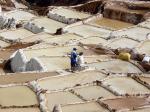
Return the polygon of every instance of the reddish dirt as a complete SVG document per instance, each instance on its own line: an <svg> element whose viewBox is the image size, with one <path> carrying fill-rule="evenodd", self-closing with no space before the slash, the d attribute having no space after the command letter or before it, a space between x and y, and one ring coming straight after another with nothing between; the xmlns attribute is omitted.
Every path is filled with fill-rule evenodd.
<svg viewBox="0 0 150 112"><path fill-rule="evenodd" d="M4 48L5 49L12 49L16 50L28 47L34 45L36 43L17 43L13 44L9 46Z"/></svg>
<svg viewBox="0 0 150 112"><path fill-rule="evenodd" d="M144 98L132 97L128 97L126 98L122 98L110 99L103 101L104 103L108 105L111 109L117 110L126 109L135 109L139 107L144 107L142 106L150 105L150 103L148 99L149 98Z"/></svg>
<svg viewBox="0 0 150 112"><path fill-rule="evenodd" d="M58 73L54 72L47 72L43 73L14 73L7 75L0 75L0 84L3 85L15 83L17 84L18 83L23 83L35 80L46 77L54 76L59 75Z"/></svg>
<svg viewBox="0 0 150 112"><path fill-rule="evenodd" d="M0 59L5 60L9 59L9 58L12 54L13 53L17 50L8 49L6 50L0 50L1 56L0 54Z"/></svg>

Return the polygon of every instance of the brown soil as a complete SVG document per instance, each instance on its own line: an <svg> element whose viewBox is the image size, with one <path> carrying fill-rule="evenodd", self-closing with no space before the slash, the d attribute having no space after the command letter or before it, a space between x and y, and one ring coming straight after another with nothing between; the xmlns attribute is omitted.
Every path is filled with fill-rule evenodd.
<svg viewBox="0 0 150 112"><path fill-rule="evenodd" d="M0 109L0 112L40 112L39 108L31 107L29 108L10 108Z"/></svg>
<svg viewBox="0 0 150 112"><path fill-rule="evenodd" d="M8 49L6 50L0 50L0 59L4 60L8 60L9 58L12 54L13 52L14 54L15 50Z"/></svg>
<svg viewBox="0 0 150 112"><path fill-rule="evenodd" d="M79 11L89 12L93 14L97 13L100 9L103 4L102 0L98 0L100 1L92 1L88 3L83 4L75 6L72 7Z"/></svg>
<svg viewBox="0 0 150 112"><path fill-rule="evenodd" d="M104 12L104 14L103 12L104 17L112 19L120 20L123 21L135 24L137 24L143 21L144 14L147 12L143 13L145 12L141 10L142 11L134 11L136 10L132 11L134 10L123 9L120 7L121 8L107 7Z"/></svg>
<svg viewBox="0 0 150 112"><path fill-rule="evenodd" d="M3 68L0 68L0 74L4 74L5 72Z"/></svg>
<svg viewBox="0 0 150 112"><path fill-rule="evenodd" d="M108 105L111 109L117 110L126 109L136 109L136 108L148 105L150 105L150 103L147 98L143 98L133 97L129 97L127 98L120 98L114 99L104 100L103 102Z"/></svg>
<svg viewBox="0 0 150 112"><path fill-rule="evenodd" d="M4 48L5 49L15 49L16 50L24 48L29 47L35 44L37 44L33 42L31 43L16 43Z"/></svg>
<svg viewBox="0 0 150 112"><path fill-rule="evenodd" d="M0 75L0 84L3 85L15 83L17 84L18 83L23 83L35 80L46 77L54 76L59 75L58 73L54 72L46 72L48 73L44 72L46 73L14 73L7 75Z"/></svg>
<svg viewBox="0 0 150 112"><path fill-rule="evenodd" d="M12 1L10 0L0 0L0 4L3 5L7 6L14 7L14 5Z"/></svg>

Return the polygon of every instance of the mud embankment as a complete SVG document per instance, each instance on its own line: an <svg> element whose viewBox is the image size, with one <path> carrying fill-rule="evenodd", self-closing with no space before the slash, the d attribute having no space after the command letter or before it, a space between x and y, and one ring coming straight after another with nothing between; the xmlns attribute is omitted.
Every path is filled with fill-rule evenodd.
<svg viewBox="0 0 150 112"><path fill-rule="evenodd" d="M107 18L118 20L124 21L130 23L137 24L143 21L143 16L145 15L134 13L132 13L124 11L117 10L109 8L106 8L104 11L103 16Z"/></svg>
<svg viewBox="0 0 150 112"><path fill-rule="evenodd" d="M144 19L145 14L149 12L150 10L150 9L146 8L147 7L138 6L134 5L133 8L131 4L124 3L120 3L116 2L117 3L107 3L104 8L103 16L107 18L119 20L124 21L130 23L137 24L145 20Z"/></svg>
<svg viewBox="0 0 150 112"><path fill-rule="evenodd" d="M14 6L14 5L12 1L10 0L0 0L0 4L3 6L15 7Z"/></svg>
<svg viewBox="0 0 150 112"><path fill-rule="evenodd" d="M126 2L114 1L106 1L101 0L97 1L93 1L83 4L78 5L71 7L79 11L89 12L93 14L100 13L102 13L104 17L117 20L124 21L130 23L137 24L141 22L150 17L148 13L149 11L150 13L150 3L144 2L146 1L140 2L130 3Z"/></svg>
<svg viewBox="0 0 150 112"><path fill-rule="evenodd" d="M40 6L44 7L52 5L63 6L61 5L66 6L75 5L83 3L85 3L90 0L25 0L32 5Z"/></svg>
<svg viewBox="0 0 150 112"><path fill-rule="evenodd" d="M90 2L87 3L83 4L82 4L75 6L71 7L79 11L89 12L90 13L95 14L99 12L102 13L104 9L104 5L102 1L94 1Z"/></svg>

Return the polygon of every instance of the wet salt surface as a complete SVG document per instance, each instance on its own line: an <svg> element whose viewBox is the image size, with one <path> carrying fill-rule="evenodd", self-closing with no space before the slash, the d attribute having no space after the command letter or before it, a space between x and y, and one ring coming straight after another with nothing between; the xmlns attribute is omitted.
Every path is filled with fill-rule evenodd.
<svg viewBox="0 0 150 112"><path fill-rule="evenodd" d="M142 44L137 47L137 51L144 54L150 55L150 40L147 40L142 43L140 43Z"/></svg>
<svg viewBox="0 0 150 112"><path fill-rule="evenodd" d="M99 70L102 70L103 69L107 71L107 72L118 73L141 73L141 70L139 68L132 64L128 62L119 60L115 59L117 60L107 61L101 62L88 64L88 66L93 67L94 67Z"/></svg>
<svg viewBox="0 0 150 112"><path fill-rule="evenodd" d="M102 87L100 86L88 86L86 87L76 88L74 89L75 93L76 93L82 96L84 99L89 100L93 100L94 99L95 100L99 98L110 98L116 96Z"/></svg>
<svg viewBox="0 0 150 112"><path fill-rule="evenodd" d="M69 104L77 102L84 102L82 100L75 95L69 92L57 92L53 93L50 93L46 94L47 104L48 107L50 111L52 111L54 106L56 105L54 104Z"/></svg>
<svg viewBox="0 0 150 112"><path fill-rule="evenodd" d="M72 74L64 76L49 78L48 78L38 81L38 83L42 88L50 90L50 91L55 90L64 89L70 87L72 87L78 84L84 84L92 82L97 80L101 80L105 78L106 76L106 75L96 71L88 71L86 72L82 72L74 74Z"/></svg>
<svg viewBox="0 0 150 112"><path fill-rule="evenodd" d="M139 42L131 39L125 38L113 38L115 39L111 39L107 42L109 42L109 44L107 44L107 46L113 48L111 49L124 48L135 48L138 44L139 46Z"/></svg>
<svg viewBox="0 0 150 112"><path fill-rule="evenodd" d="M76 47L78 50L78 52L84 51L84 49L78 46L66 46L68 47L51 47L39 49L38 48L36 49L28 49L24 50L24 54L26 55L27 59L29 59L33 57L48 56L66 56L68 52L69 53L70 53L74 47Z"/></svg>
<svg viewBox="0 0 150 112"><path fill-rule="evenodd" d="M67 29L68 32L70 33L74 33L80 35L84 37L97 36L107 38L109 35L111 31L109 30L108 30L101 28L94 27L89 25L78 25L80 26L75 26Z"/></svg>
<svg viewBox="0 0 150 112"><path fill-rule="evenodd" d="M17 84L24 83L35 80L46 77L54 76L59 75L58 73L54 72L47 72L43 73L15 73L3 75L0 75L0 85L13 84Z"/></svg>
<svg viewBox="0 0 150 112"><path fill-rule="evenodd" d="M79 42L86 44L99 44L106 45L108 41L107 40L100 37L90 37L83 39L79 40Z"/></svg>
<svg viewBox="0 0 150 112"><path fill-rule="evenodd" d="M89 102L91 103L76 104L72 105L67 105L63 107L62 106L62 111L65 112L109 112L109 111L100 106L98 103L94 102Z"/></svg>
<svg viewBox="0 0 150 112"><path fill-rule="evenodd" d="M65 34L60 35L53 37L55 38L50 38L44 39L45 42L52 43L56 43L61 45L62 43L64 45L69 44L73 44L73 42L79 40L83 39L84 38L77 35L71 33L67 33Z"/></svg>
<svg viewBox="0 0 150 112"><path fill-rule="evenodd" d="M135 40L141 41L146 40L146 36L150 31L150 29L143 28L139 27L134 27L120 31L114 31L112 34L112 36L118 37L126 35L127 36L130 38L131 38Z"/></svg>
<svg viewBox="0 0 150 112"><path fill-rule="evenodd" d="M128 23L116 20L105 18L99 18L93 21L91 21L87 24L89 24L97 26L102 26L110 28L117 30L124 28L126 28L134 25L129 23Z"/></svg>
<svg viewBox="0 0 150 112"><path fill-rule="evenodd" d="M47 69L49 71L54 71L62 69L70 69L70 58L68 57L46 57L42 56L44 57L38 57L43 64ZM84 57L85 61L87 64L90 63L102 61L107 60L105 61L112 60L112 58L108 56L108 57L104 55L105 56L95 56L91 57L93 56L90 57L86 56L88 57Z"/></svg>
<svg viewBox="0 0 150 112"><path fill-rule="evenodd" d="M38 103L36 95L32 90L25 86L16 86L12 87L0 88L0 105L8 107L11 106L25 106L38 105Z"/></svg>
<svg viewBox="0 0 150 112"><path fill-rule="evenodd" d="M63 57L57 57L59 58L55 57L57 58L53 57L55 58L51 57L53 58L43 57L38 58L40 59L43 64L47 69L49 71L54 71L62 69L69 69L70 67L70 61L69 57L65 57L67 58Z"/></svg>
<svg viewBox="0 0 150 112"><path fill-rule="evenodd" d="M113 91L120 95L124 95L127 94L131 95L140 94L150 94L150 90L144 86L132 79L133 78L127 77L119 77L115 76L117 77L111 77L108 79L102 82L103 85L111 89L111 91Z"/></svg>

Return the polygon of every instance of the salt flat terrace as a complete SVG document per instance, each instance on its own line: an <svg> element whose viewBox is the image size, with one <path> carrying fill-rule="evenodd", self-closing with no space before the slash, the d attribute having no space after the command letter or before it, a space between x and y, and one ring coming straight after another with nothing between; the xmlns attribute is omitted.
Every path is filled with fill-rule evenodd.
<svg viewBox="0 0 150 112"><path fill-rule="evenodd" d="M59 44L57 45L62 45L71 44L69 45L73 44L78 41L82 39L83 39L83 37L76 35L72 33L66 33L61 35L55 36L53 37L55 38L48 38L43 40L44 42L53 44L54 43Z"/></svg>
<svg viewBox="0 0 150 112"><path fill-rule="evenodd" d="M30 49L43 48L52 47L61 46L65 46L76 45L79 41L83 39L84 38L77 35L70 33L68 33L60 35L55 35L55 36L45 33L40 33L42 34L37 34L37 35L25 38L22 40L20 41L25 42L35 42L39 41L42 43L36 44L35 45L28 47L30 48L26 48L26 49Z"/></svg>
<svg viewBox="0 0 150 112"><path fill-rule="evenodd" d="M47 106L50 112L51 111L52 111L54 106L56 105L54 104L64 104L62 105L67 104L68 104L80 102L82 102L84 101L80 99L80 98L68 91L63 91L65 92L57 92L47 93L46 96L47 102Z"/></svg>
<svg viewBox="0 0 150 112"><path fill-rule="evenodd" d="M25 11L19 10L13 10L15 11L11 11L4 13L6 17L10 18L14 18L17 22L24 21L29 21L37 16L35 16L35 15Z"/></svg>
<svg viewBox="0 0 150 112"><path fill-rule="evenodd" d="M0 88L0 105L3 107L10 107L17 106L15 107L31 106L37 106L39 105L36 95L31 89L26 86L15 86L11 87L8 87Z"/></svg>
<svg viewBox="0 0 150 112"><path fill-rule="evenodd" d="M68 56L67 58L61 57L52 58L54 57L51 58L45 57L40 57L37 59L41 59L39 60L43 63L43 67L44 65L48 72L49 71L54 71L64 69L69 69L70 67L70 63L69 62L70 60Z"/></svg>
<svg viewBox="0 0 150 112"><path fill-rule="evenodd" d="M88 25L77 25L79 26L70 27L65 30L68 31L70 33L74 33L80 35L84 37L96 36L99 37L108 38L109 35L111 31L106 29L96 27Z"/></svg>
<svg viewBox="0 0 150 112"><path fill-rule="evenodd" d="M105 61L94 63L87 64L89 65L87 66L94 67L99 70L104 70L108 72L115 73L142 73L142 72L138 67L133 64L129 62L124 61L116 59L116 60Z"/></svg>
<svg viewBox="0 0 150 112"><path fill-rule="evenodd" d="M28 83L28 82L36 80L47 77L55 76L60 75L56 72L45 72L41 73L37 72L32 72L34 73L8 73L4 75L0 75L0 85L15 84L21 84Z"/></svg>
<svg viewBox="0 0 150 112"><path fill-rule="evenodd" d="M129 77L119 77L115 76L113 77L114 76L110 77L106 80L101 83L115 93L119 95L128 95L126 94L131 95L135 95L140 94L138 95L145 94L149 94L150 92L150 90L146 87L139 83L133 79ZM130 87L129 85L130 83Z"/></svg>
<svg viewBox="0 0 150 112"><path fill-rule="evenodd" d="M83 43L84 44L100 44L104 45L108 44L108 41L106 39L99 37L95 36L91 36L86 38L85 38L78 41L79 42Z"/></svg>
<svg viewBox="0 0 150 112"><path fill-rule="evenodd" d="M19 39L20 40L27 37L34 35L33 33L27 30L20 28L22 29L10 30L11 31L7 30L9 31L0 32L1 39L2 38L8 40L15 40Z"/></svg>
<svg viewBox="0 0 150 112"><path fill-rule="evenodd" d="M38 26L43 27L45 28L46 32L54 34L52 33L56 33L56 30L60 28L62 28L67 25L60 22L53 20L45 17L41 17L36 19L35 19L31 21L33 23Z"/></svg>
<svg viewBox="0 0 150 112"><path fill-rule="evenodd" d="M108 106L108 108L110 108L112 110L116 110L118 112L120 111L125 112L148 112L150 109L145 107L148 106L149 108L150 104L148 101L150 99L146 97L125 97L127 98L123 97L125 98L118 98L110 99L102 101L102 102ZM147 111L140 111L142 110L149 110ZM130 110L132 111L129 111Z"/></svg>
<svg viewBox="0 0 150 112"><path fill-rule="evenodd" d="M10 43L0 40L0 47L2 48L6 47L10 45Z"/></svg>
<svg viewBox="0 0 150 112"><path fill-rule="evenodd" d="M113 49L122 48L131 48L131 49L136 47L141 43L139 42L129 38L123 37L119 38L114 38L109 40L107 45L105 45Z"/></svg>
<svg viewBox="0 0 150 112"><path fill-rule="evenodd" d="M73 93L74 93L81 96L82 98L88 101L93 100L101 99L102 98L106 98L104 99L109 98L115 97L115 95L102 87L97 85L89 85L87 86L77 87L72 89Z"/></svg>
<svg viewBox="0 0 150 112"><path fill-rule="evenodd" d="M143 41L140 45L136 47L137 51L141 53L141 54L145 54L150 55L150 48L149 50L150 46L150 40L145 40L147 41Z"/></svg>
<svg viewBox="0 0 150 112"><path fill-rule="evenodd" d="M55 37L49 34L44 32L44 33L37 34L32 36L27 37L22 39L21 42L23 42L27 43L39 41L44 41L46 39L53 38Z"/></svg>
<svg viewBox="0 0 150 112"><path fill-rule="evenodd" d="M128 23L116 20L106 18L100 17L99 18L92 20L88 22L87 23L87 24L96 26L100 27L98 26L103 27L110 28L114 30L117 30L125 28L132 26L134 25L129 23Z"/></svg>
<svg viewBox="0 0 150 112"><path fill-rule="evenodd" d="M70 58L68 57L63 57L57 56L59 57L52 57L42 56L37 58L41 60L40 61L44 64L42 65L46 67L48 71L54 71L64 69L62 70L66 69L70 69ZM90 56L92 57L85 57L85 61L88 65L88 63L92 63L101 61L106 60L110 60L112 59L108 57L98 56L92 56L94 57Z"/></svg>
<svg viewBox="0 0 150 112"><path fill-rule="evenodd" d="M148 20L143 22L138 25L141 27L150 29L150 19Z"/></svg>
<svg viewBox="0 0 150 112"><path fill-rule="evenodd" d="M59 8L54 9L51 11L49 12L55 14L62 16L65 16L65 18L76 18L74 19L78 18L76 19L82 19L90 17L92 15L84 13L76 11L77 10L69 9L64 7L63 9L63 7L59 7Z"/></svg>
<svg viewBox="0 0 150 112"><path fill-rule="evenodd" d="M143 41L147 39L147 34L150 33L150 29L139 27L135 26L127 29L124 29L112 32L112 36L116 37L127 36L129 38L139 41Z"/></svg>
<svg viewBox="0 0 150 112"><path fill-rule="evenodd" d="M87 72L82 72L74 74L67 75L56 77L51 77L39 80L38 79L38 83L42 88L47 89L50 91L61 90L71 87L73 87L78 84L82 85L83 84L89 83L97 80L101 80L105 78L106 78L107 75L102 73L98 71L85 71Z"/></svg>
<svg viewBox="0 0 150 112"><path fill-rule="evenodd" d="M0 109L0 112L41 112L39 108L33 107L28 107L26 108L10 108Z"/></svg>
<svg viewBox="0 0 150 112"><path fill-rule="evenodd" d="M79 46L65 46L61 47L62 46L54 47L56 46L52 47L42 48L40 50L39 48L33 49L24 49L24 53L28 60L29 59L33 57L48 56L67 56L67 54L69 54L74 47L76 47L78 50L78 52L84 52L86 56L89 55L93 55L91 54L95 55L97 53L92 52L94 51L87 50Z"/></svg>
<svg viewBox="0 0 150 112"><path fill-rule="evenodd" d="M99 103L95 102L89 102L87 103L83 103L73 104L62 106L62 111L65 112L78 112L76 111L80 112L84 112L82 111L89 112L110 112L108 110L102 107Z"/></svg>

